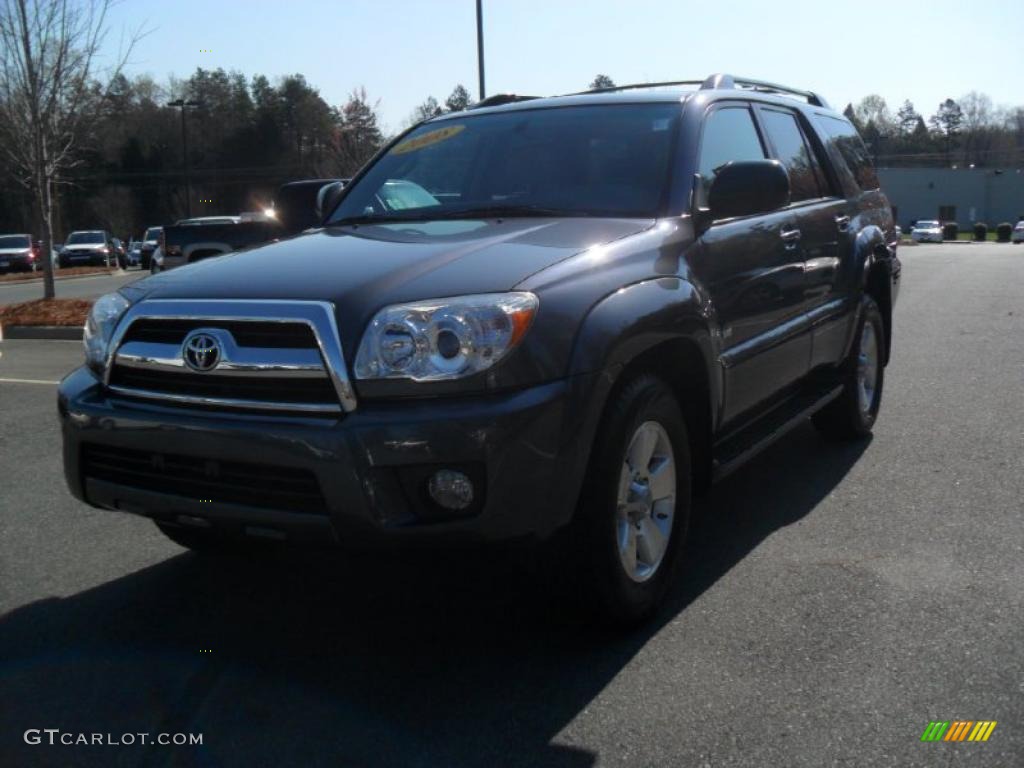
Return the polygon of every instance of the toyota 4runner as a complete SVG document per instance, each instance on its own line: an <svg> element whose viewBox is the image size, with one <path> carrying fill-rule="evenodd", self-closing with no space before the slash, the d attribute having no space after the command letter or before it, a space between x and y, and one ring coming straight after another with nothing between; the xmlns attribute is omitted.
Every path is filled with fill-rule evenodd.
<svg viewBox="0 0 1024 768"><path fill-rule="evenodd" d="M359 543L529 538L568 555L581 589L606 615L632 621L650 614L668 586L687 527L692 497L809 416L831 438L859 438L871 430L879 410L900 272L893 219L864 146L850 123L813 93L718 74L702 81L619 87L554 98L501 97L419 124L390 143L345 187L322 197L323 226L286 240L150 277L97 301L85 328L86 364L66 377L58 388L67 482L74 495L94 506L148 516L167 536L188 547L213 550L253 538Z"/></svg>

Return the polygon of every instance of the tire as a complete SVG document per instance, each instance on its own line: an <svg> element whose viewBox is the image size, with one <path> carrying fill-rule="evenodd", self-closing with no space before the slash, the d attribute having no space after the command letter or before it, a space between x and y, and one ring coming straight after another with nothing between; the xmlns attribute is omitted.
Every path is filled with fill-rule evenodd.
<svg viewBox="0 0 1024 768"><path fill-rule="evenodd" d="M884 382L885 341L883 320L878 306L869 295L862 298L860 317L850 354L841 367L843 390L840 396L812 417L814 424L823 435L831 439L842 440L853 440L865 437L871 433L880 408Z"/></svg>
<svg viewBox="0 0 1024 768"><path fill-rule="evenodd" d="M612 402L599 429L587 475L573 523L565 530L562 548L578 579L574 579L599 618L617 624L637 624L654 613L670 585L688 525L691 505L691 463L687 430L680 407L668 386L654 375L642 374L625 385Z"/></svg>

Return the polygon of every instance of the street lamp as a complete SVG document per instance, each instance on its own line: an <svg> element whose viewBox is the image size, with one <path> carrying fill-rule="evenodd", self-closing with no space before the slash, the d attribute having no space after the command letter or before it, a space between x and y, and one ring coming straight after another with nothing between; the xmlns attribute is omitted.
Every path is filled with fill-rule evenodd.
<svg viewBox="0 0 1024 768"><path fill-rule="evenodd" d="M482 0L476 0L477 43L478 49L478 68L479 90L479 99L482 101L485 97L484 52L483 26L482 17Z"/></svg>
<svg viewBox="0 0 1024 768"><path fill-rule="evenodd" d="M186 109L190 107L195 108L203 106L201 102L193 100L188 100L178 99L167 103L167 106L181 108L181 121L183 156L183 163L185 179L186 193L186 216L191 219L191 199L190 176L190 167L188 155Z"/></svg>

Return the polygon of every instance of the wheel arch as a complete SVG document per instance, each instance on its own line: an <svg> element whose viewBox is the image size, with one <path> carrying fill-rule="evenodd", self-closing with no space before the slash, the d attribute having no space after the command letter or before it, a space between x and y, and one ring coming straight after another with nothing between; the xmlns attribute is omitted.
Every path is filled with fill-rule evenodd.
<svg viewBox="0 0 1024 768"><path fill-rule="evenodd" d="M600 371L597 389L591 403L592 438L617 394L634 378L643 373L652 373L665 380L676 395L686 421L693 463L695 490L704 490L710 482L712 436L715 430L722 385L715 364L714 340L705 300L700 291L688 281L673 277L641 282L621 289L596 305L587 316L577 337L571 364L571 372Z"/></svg>
<svg viewBox="0 0 1024 768"><path fill-rule="evenodd" d="M892 280L892 264L894 255L887 243L884 232L878 226L869 226L860 232L856 240L855 253L859 271L857 284L862 295L870 296L878 306L883 319L884 335L884 345L883 366L889 363L892 338L892 317L893 303Z"/></svg>

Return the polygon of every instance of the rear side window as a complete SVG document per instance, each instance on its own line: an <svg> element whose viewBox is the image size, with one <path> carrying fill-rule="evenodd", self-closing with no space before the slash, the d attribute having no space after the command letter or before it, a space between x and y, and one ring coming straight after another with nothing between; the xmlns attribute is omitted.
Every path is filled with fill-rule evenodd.
<svg viewBox="0 0 1024 768"><path fill-rule="evenodd" d="M824 197L826 188L818 161L806 141L795 115L789 112L761 108L760 112L766 133L775 150L778 159L786 168L790 176L791 202Z"/></svg>
<svg viewBox="0 0 1024 768"><path fill-rule="evenodd" d="M853 125L846 120L825 115L816 115L815 120L850 170L858 186L865 191L878 189L880 185L868 151Z"/></svg>
<svg viewBox="0 0 1024 768"><path fill-rule="evenodd" d="M730 106L713 110L706 119L703 131L698 168L707 189L719 168L732 161L748 161L765 159L765 152L749 109L741 106Z"/></svg>

